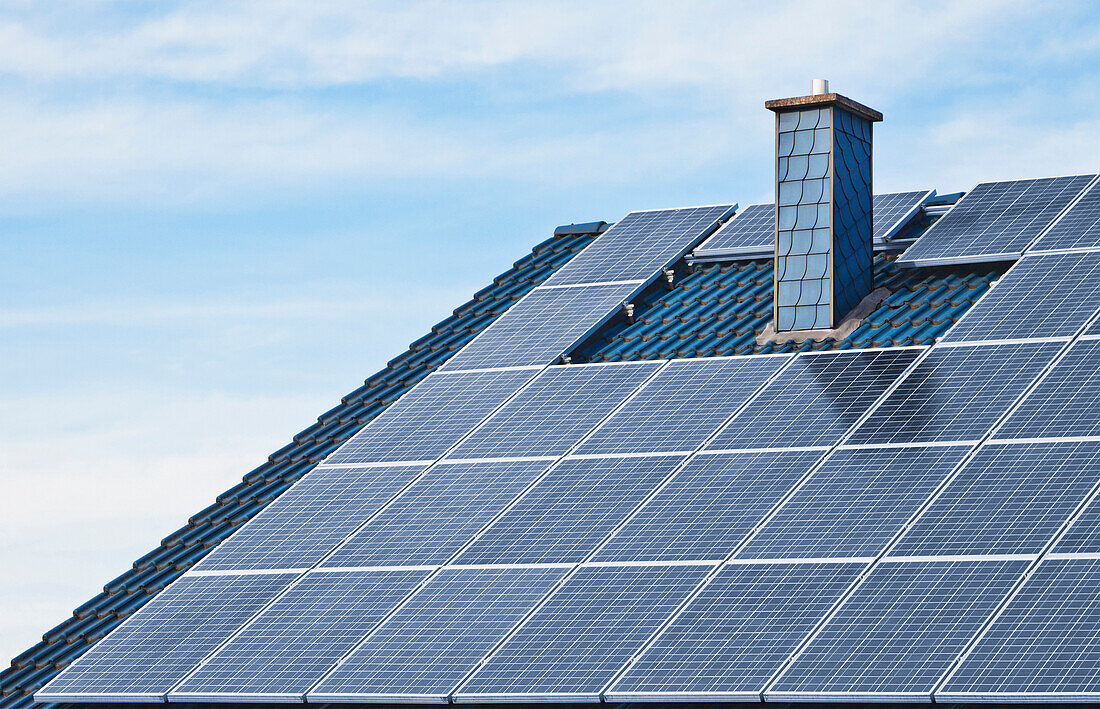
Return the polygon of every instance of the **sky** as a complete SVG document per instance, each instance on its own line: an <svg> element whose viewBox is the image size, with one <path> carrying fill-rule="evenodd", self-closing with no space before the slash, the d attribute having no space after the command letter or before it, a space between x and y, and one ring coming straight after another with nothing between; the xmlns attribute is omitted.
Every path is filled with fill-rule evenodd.
<svg viewBox="0 0 1100 709"><path fill-rule="evenodd" d="M1086 2L599 2L86 2L10 0L0 5L0 530L0 657L17 655L215 498L561 224L618 219L632 209L771 200L773 119L763 100L805 94L815 76L886 115L875 129L875 190L969 190L977 181L1094 172L1100 163L1100 13Z"/></svg>

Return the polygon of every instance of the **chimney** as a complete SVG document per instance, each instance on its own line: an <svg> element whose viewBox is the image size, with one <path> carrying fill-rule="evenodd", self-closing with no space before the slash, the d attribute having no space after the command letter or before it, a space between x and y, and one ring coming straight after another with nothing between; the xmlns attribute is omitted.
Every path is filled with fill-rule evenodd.
<svg viewBox="0 0 1100 709"><path fill-rule="evenodd" d="M827 80L813 79L810 96L767 101L764 106L776 113L776 214L775 237L774 327L776 331L832 329L873 289L872 124L882 120L882 114L836 93L830 93Z"/></svg>

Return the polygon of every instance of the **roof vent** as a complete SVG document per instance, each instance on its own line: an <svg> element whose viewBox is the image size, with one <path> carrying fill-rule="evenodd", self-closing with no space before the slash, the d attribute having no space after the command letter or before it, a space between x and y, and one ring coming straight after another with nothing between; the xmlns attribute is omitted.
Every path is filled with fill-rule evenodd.
<svg viewBox="0 0 1100 709"><path fill-rule="evenodd" d="M820 96L829 93L829 82L825 79L813 79L811 83L811 96Z"/></svg>

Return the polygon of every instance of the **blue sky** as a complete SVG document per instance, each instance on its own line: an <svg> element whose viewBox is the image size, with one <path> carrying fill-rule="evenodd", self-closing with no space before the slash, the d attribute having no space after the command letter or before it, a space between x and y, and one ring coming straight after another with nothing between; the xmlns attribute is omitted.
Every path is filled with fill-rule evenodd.
<svg viewBox="0 0 1100 709"><path fill-rule="evenodd" d="M771 200L772 119L763 100L806 93L813 76L886 114L876 129L875 180L878 191L933 187L947 193L980 181L1100 170L1100 16L1086 3L982 2L597 2L555 3L193 2L11 2L0 6L0 345L0 656L14 656L315 418L562 223L617 219L630 209Z"/></svg>

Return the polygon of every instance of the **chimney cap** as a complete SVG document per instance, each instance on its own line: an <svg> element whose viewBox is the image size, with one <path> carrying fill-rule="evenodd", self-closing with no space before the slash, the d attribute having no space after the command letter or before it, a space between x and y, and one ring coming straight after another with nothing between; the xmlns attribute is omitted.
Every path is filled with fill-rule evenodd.
<svg viewBox="0 0 1100 709"><path fill-rule="evenodd" d="M811 95L817 96L818 95L823 95L829 93L829 83L827 79L813 79L811 83Z"/></svg>
<svg viewBox="0 0 1100 709"><path fill-rule="evenodd" d="M837 93L825 93L823 94L771 100L765 102L765 107L777 113L782 113L806 108L830 106L834 105L872 122L878 122L883 120L882 113Z"/></svg>

